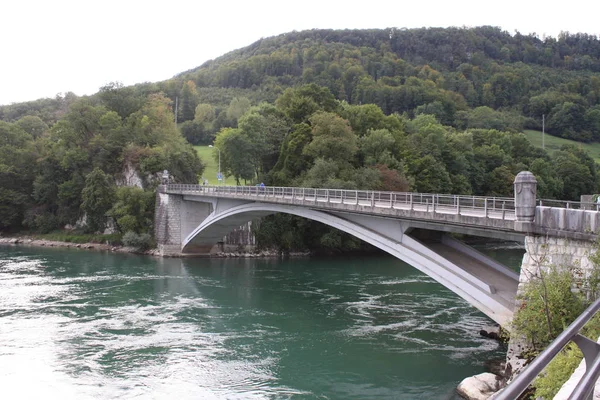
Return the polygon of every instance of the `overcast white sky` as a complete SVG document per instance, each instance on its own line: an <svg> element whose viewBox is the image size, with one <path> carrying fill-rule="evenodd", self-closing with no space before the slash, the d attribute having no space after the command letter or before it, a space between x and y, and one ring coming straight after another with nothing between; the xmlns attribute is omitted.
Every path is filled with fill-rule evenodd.
<svg viewBox="0 0 600 400"><path fill-rule="evenodd" d="M535 32L539 35L556 36L562 31L583 32L600 36L600 0L560 2L553 0L505 0L496 2L476 0L417 0L343 1L311 0L291 1L187 0L147 1L129 0L4 0L0 8L0 104L27 101L71 91L79 95L92 94L108 82L119 81L126 85L142 82L164 80L232 50L246 46L261 38L295 30L319 28L357 28L478 26L487 25L499 26L511 33L517 30L524 34Z"/></svg>

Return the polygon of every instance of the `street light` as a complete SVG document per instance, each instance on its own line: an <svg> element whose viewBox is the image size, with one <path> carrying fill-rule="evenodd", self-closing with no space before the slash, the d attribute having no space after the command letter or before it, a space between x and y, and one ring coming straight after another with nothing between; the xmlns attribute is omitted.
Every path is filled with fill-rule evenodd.
<svg viewBox="0 0 600 400"><path fill-rule="evenodd" d="M217 177L218 181L222 181L221 168L221 163L220 150L218 147L211 145L207 146L210 148L216 148L218 151L218 172Z"/></svg>

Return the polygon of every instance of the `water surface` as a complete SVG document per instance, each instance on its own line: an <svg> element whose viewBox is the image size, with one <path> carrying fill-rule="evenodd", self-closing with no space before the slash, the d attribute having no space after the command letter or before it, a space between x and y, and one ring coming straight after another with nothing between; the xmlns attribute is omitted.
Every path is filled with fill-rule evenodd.
<svg viewBox="0 0 600 400"><path fill-rule="evenodd" d="M492 322L459 297L403 262L387 256L280 260L272 259L168 259L64 249L38 249L22 247L0 247L0 384L4 398L127 399L453 399L456 385L464 378L484 371L483 364L487 359L504 357L503 349L495 342L478 336L479 328ZM519 249L489 248L485 251L514 266L519 264L523 251Z"/></svg>

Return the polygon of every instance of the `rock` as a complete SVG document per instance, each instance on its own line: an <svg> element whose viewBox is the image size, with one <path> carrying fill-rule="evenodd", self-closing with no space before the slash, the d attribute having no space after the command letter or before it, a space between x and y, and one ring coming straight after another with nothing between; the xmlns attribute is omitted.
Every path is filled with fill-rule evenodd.
<svg viewBox="0 0 600 400"><path fill-rule="evenodd" d="M501 377L504 377L505 372L506 368L506 364L505 359L500 359L502 360L489 360L484 363L485 368L488 372L492 373Z"/></svg>
<svg viewBox="0 0 600 400"><path fill-rule="evenodd" d="M487 326L482 329L479 332L480 335L491 339L497 340L501 340L500 335L500 327L498 326Z"/></svg>
<svg viewBox="0 0 600 400"><path fill-rule="evenodd" d="M457 386L457 393L464 398L468 400L486 400L500 389L499 384L499 378L497 375L490 373L484 373L466 378Z"/></svg>

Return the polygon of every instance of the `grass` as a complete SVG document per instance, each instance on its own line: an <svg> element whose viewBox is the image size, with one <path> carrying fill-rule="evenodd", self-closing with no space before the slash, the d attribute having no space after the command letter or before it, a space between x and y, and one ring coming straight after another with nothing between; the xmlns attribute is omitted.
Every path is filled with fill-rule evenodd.
<svg viewBox="0 0 600 400"><path fill-rule="evenodd" d="M217 180L218 164L218 158L216 161L213 154L218 152L215 148L211 148L207 146L194 146L194 148L197 152L200 158L205 165L205 171L204 169L203 177L208 180L208 185L217 185L221 183ZM226 179L220 184L227 185L235 186L235 181L233 177L225 177Z"/></svg>
<svg viewBox="0 0 600 400"><path fill-rule="evenodd" d="M540 148L544 142L544 148L551 153L559 150L562 145L567 144L572 144L587 151L592 158L597 162L600 163L600 143L584 143L557 137L545 134L542 141L542 132L534 130L525 130L524 132L526 136L533 145Z"/></svg>

